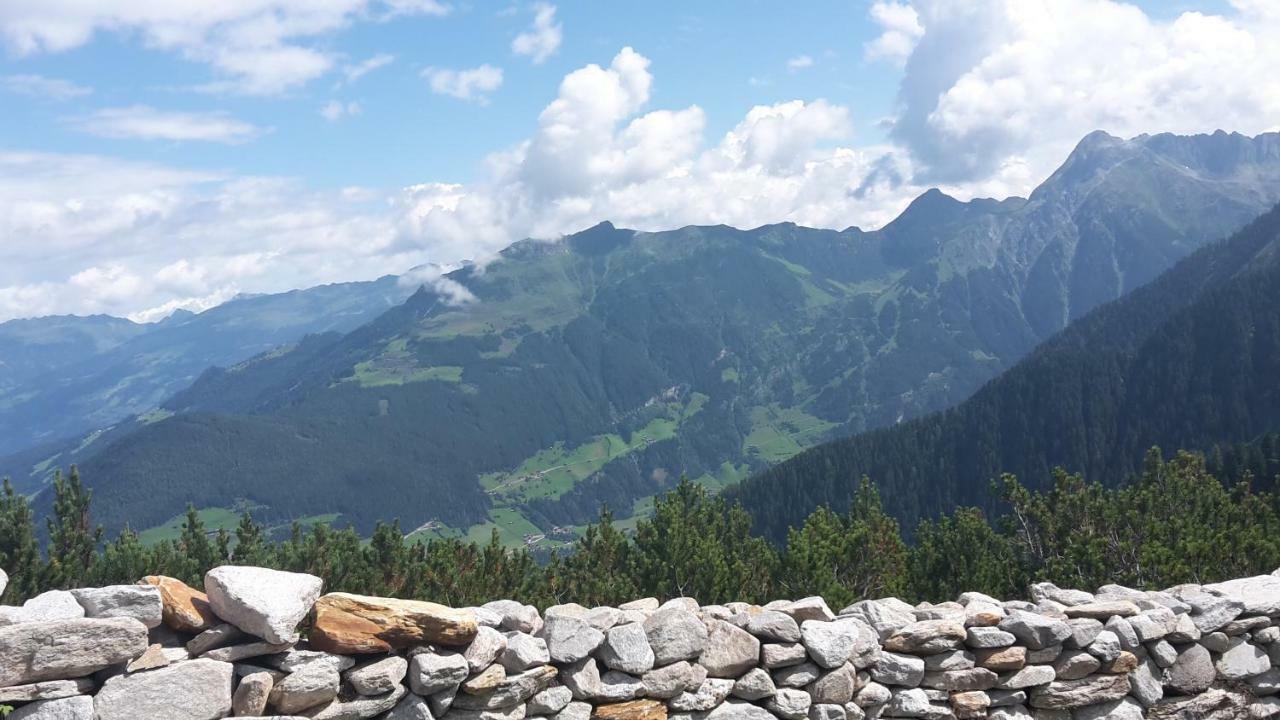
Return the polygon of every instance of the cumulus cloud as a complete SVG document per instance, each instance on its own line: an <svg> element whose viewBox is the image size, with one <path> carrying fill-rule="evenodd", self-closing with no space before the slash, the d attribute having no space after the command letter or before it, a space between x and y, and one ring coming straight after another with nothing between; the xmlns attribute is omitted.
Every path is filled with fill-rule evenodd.
<svg viewBox="0 0 1280 720"><path fill-rule="evenodd" d="M970 182L1005 174L1009 190L1021 193L1055 166L1075 142L1092 130L1102 129L1121 136L1160 132L1195 133L1224 128L1252 134L1280 127L1280 45L1273 41L1280 26L1278 6L1264 0L1235 0L1240 15L1220 16L1188 11L1168 21L1151 18L1135 5L1103 0L914 0L911 4L924 31L906 63L892 136L924 166L922 178L939 182Z"/></svg>
<svg viewBox="0 0 1280 720"><path fill-rule="evenodd" d="M380 53L358 63L343 66L342 73L347 84L353 83L373 71L391 64L396 59L392 54Z"/></svg>
<svg viewBox="0 0 1280 720"><path fill-rule="evenodd" d="M533 63L541 64L557 51L562 41L562 24L555 22L556 6L545 3L539 3L535 6L535 19L530 29L517 35L512 42L511 49L516 54L530 57Z"/></svg>
<svg viewBox="0 0 1280 720"><path fill-rule="evenodd" d="M238 120L223 112L199 113L164 111L142 105L102 109L71 120L71 125L84 132L105 138L181 141L197 141L236 144L248 141L261 134L261 129L251 124Z"/></svg>
<svg viewBox="0 0 1280 720"><path fill-rule="evenodd" d="M904 62L897 110L888 139L877 145L858 141L856 125L874 120L823 99L792 100L750 108L728 132L711 136L701 107L651 107L656 76L647 57L626 47L605 64L589 64L566 75L523 141L489 154L474 183L424 182L396 190L354 188L319 193L289 179L225 176L94 157L0 153L0 318L51 312L108 312L154 318L177 307L197 308L240 291L264 292L384 274L435 262L424 283L468 259L483 263L506 244L523 237L553 238L606 220L645 231L719 222L745 228L787 220L818 227L880 227L931 184L961 198L1026 192L1054 169L1079 139L1098 127L1123 136L1155 131L1198 132L1225 128L1253 134L1280 124L1280 46L1270 40L1280 28L1280 8L1265 0L1233 0L1238 12L1222 16L1190 12L1167 20L1153 19L1132 5L1104 0L902 0L879 3L882 27L906 28L910 9L921 30L909 48L875 57ZM497 87L500 80L464 82L457 70L444 72L439 91L475 99Z"/></svg>
<svg viewBox="0 0 1280 720"><path fill-rule="evenodd" d="M141 38L146 45L157 50L177 52L184 58L209 65L218 77L201 87L209 91L275 95L317 78L333 69L336 60L328 50L309 44L360 19L380 20L405 15L447 15L449 7L435 0L243 0L211 3L204 0L115 0L111 2L83 2L79 0L11 0L0 4L0 38L18 56L66 51L86 44L99 32L112 32Z"/></svg>
<svg viewBox="0 0 1280 720"><path fill-rule="evenodd" d="M799 55L788 60L786 64L788 70L794 72L811 67L816 63L810 55Z"/></svg>
<svg viewBox="0 0 1280 720"><path fill-rule="evenodd" d="M487 101L487 95L500 87L503 81L503 69L486 64L475 68L458 70L431 67L424 69L421 73L434 93L445 95L465 100L475 100L483 103Z"/></svg>
<svg viewBox="0 0 1280 720"><path fill-rule="evenodd" d="M62 79L50 78L33 74L19 74L0 77L0 85L5 91L30 97L60 101L65 101L91 94L93 89Z"/></svg>
<svg viewBox="0 0 1280 720"><path fill-rule="evenodd" d="M331 122L335 122L345 117L355 116L361 114L362 109L359 103L354 101L345 103L336 100L332 100L322 106L319 112L322 117Z"/></svg>
<svg viewBox="0 0 1280 720"><path fill-rule="evenodd" d="M877 0L870 9L871 18L881 27L882 33L864 48L865 56L870 60L883 59L897 65L902 65L911 54L924 31L919 21L919 15L911 4L894 0Z"/></svg>
<svg viewBox="0 0 1280 720"><path fill-rule="evenodd" d="M383 195L371 200L360 193L311 191L296 181L182 171L157 165L94 156L0 152L0 275L0 319L59 313L106 313L154 320L178 308L200 310L244 292L274 292L329 282L375 277L431 261L433 254L421 247L395 248L395 219L386 212Z"/></svg>

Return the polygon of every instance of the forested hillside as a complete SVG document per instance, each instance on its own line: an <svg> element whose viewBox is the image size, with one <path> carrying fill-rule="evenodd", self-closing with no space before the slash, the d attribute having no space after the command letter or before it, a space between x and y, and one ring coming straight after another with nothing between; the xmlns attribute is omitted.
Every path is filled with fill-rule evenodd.
<svg viewBox="0 0 1280 720"><path fill-rule="evenodd" d="M25 491L38 488L52 468L78 461L100 489L99 514L110 528L156 526L179 514L187 502L220 514L247 507L273 522L336 517L368 533L376 521L396 517L421 536L481 538L498 528L505 542L560 545L580 534L604 503L626 519L646 514L654 498L683 475L716 490L824 440L934 412L960 401L1076 317L1139 286L1196 248L1241 227L1280 198L1280 135L1146 136L1124 141L1098 133L1085 139L1062 167L1027 199L958 201L932 190L881 231L826 231L781 224L744 231L716 225L645 234L603 225L554 242L520 241L483 268L469 267L447 276L453 286L423 291L345 336L322 334L225 369L213 369L158 409L97 436L1 464Z"/></svg>
<svg viewBox="0 0 1280 720"><path fill-rule="evenodd" d="M653 516L641 519L632 533L623 532L606 511L563 551L548 556L505 547L497 530L482 540L404 538L398 523L378 523L367 539L353 529L295 523L280 541L247 511L217 530L205 524L193 507L181 518L172 537L148 544L131 529L107 538L94 520L98 499L75 471L54 481L56 501L45 552L40 551L30 502L7 485L0 492L0 561L12 577L2 600L12 605L45 589L128 582L153 572L198 584L207 569L227 563L268 566L320 575L329 590L430 600L463 607L506 597L545 606L559 603L616 604L637 597L695 597L706 603L822 595L836 610L856 600L894 595L942 601L973 590L1007 598L1024 597L1031 582L1050 581L1069 588L1115 583L1137 588L1160 588L1184 582L1204 583L1267 572L1280 564L1280 503L1274 493L1253 491L1247 469L1236 475L1210 475L1201 456L1181 452L1167 461L1152 450L1133 484L1111 490L1065 473L1030 480L1049 489L1034 492L1010 475L1003 478L996 492L1007 504L1008 514L989 515L976 508L960 508L939 519L911 526L908 541L872 483L859 483L848 513L817 509L776 545L752 535L751 517L741 508L686 480L656 499Z"/></svg>
<svg viewBox="0 0 1280 720"><path fill-rule="evenodd" d="M373 281L335 284L276 294L240 297L199 314L181 311L158 323L142 324L105 316L85 318L55 317L18 320L0 324L0 456L27 450L36 463L60 449L67 439L87 431L101 430L132 415L151 411L170 396L188 386L211 365L229 366L312 333L349 331L404 300L415 289L392 275Z"/></svg>
<svg viewBox="0 0 1280 720"><path fill-rule="evenodd" d="M880 488L890 512L909 521L973 504L992 510L999 503L989 484L1004 471L1041 483L1057 465L1113 486L1137 471L1145 448L1152 446L1210 448L1218 444L1249 443L1280 426L1280 211L1277 207L1229 239L1198 251L1153 283L1081 319L958 407L929 417L822 445L747 481L733 491L768 536L780 538L817 506L847 507L862 476L870 476ZM1253 466L1270 478L1271 461L1250 450L1229 451L1233 466ZM1228 467L1222 450L1214 454L1220 467Z"/></svg>

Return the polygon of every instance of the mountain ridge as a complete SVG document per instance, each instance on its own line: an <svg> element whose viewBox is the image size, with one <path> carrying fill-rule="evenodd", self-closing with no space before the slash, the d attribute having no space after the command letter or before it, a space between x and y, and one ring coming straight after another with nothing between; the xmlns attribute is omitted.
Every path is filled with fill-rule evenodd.
<svg viewBox="0 0 1280 720"><path fill-rule="evenodd" d="M40 478L28 469L77 461L110 499L101 514L113 526L128 519L129 508L144 507L146 523L164 521L189 498L204 507L243 500L279 517L341 512L359 526L398 515L412 528L436 519L460 532L517 526L516 539L587 522L605 502L625 518L682 473L719 488L828 438L886 425L946 407L964 398L1081 313L1132 290L1137 281L1252 219L1280 198L1280 134L1248 139L1251 149L1208 176L1179 162L1207 152L1183 147L1218 142L1211 135L1158 142L1095 137L1056 174L1027 199L959 201L929 192L881 231L822 230L781 223L745 231L715 225L642 233L603 224L556 241L520 241L484 268L469 265L446 276L477 298L460 306L427 289L343 336L319 335L227 370L213 370L162 406L175 416L129 424L90 443L86 452L63 448L14 471L30 489ZM313 485L304 509L289 506L301 494L257 480L294 473ZM238 451L233 444L251 431L278 439L275 448ZM1095 145L1130 161L1089 163ZM409 499L391 506L364 489ZM1091 189L1072 195L1072 182Z"/></svg>

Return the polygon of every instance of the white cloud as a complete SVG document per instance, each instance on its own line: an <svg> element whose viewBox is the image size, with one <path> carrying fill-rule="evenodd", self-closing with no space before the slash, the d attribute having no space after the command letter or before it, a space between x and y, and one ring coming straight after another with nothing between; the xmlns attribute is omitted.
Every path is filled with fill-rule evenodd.
<svg viewBox="0 0 1280 720"><path fill-rule="evenodd" d="M562 24L555 22L556 6L545 3L539 3L535 6L535 19L530 29L517 35L512 42L511 49L516 54L530 57L535 64L541 64L557 51L562 41Z"/></svg>
<svg viewBox="0 0 1280 720"><path fill-rule="evenodd" d="M360 104L354 101L344 103L336 100L332 100L322 106L319 112L322 117L331 122L335 122L345 117L350 117L360 115L362 111Z"/></svg>
<svg viewBox="0 0 1280 720"><path fill-rule="evenodd" d="M422 248L395 249L395 219L387 213L381 196L372 201L346 192L312 192L294 181L272 178L251 178L180 171L156 165L91 156L0 152L0 267L0 319L58 313L108 313L153 321L177 308L199 310L243 292L274 292L321 283L374 277L427 262L433 258Z"/></svg>
<svg viewBox="0 0 1280 720"><path fill-rule="evenodd" d="M64 101L92 94L92 89L63 79L52 78L31 74L20 74L0 77L0 85L5 91L26 96L59 101Z"/></svg>
<svg viewBox="0 0 1280 720"><path fill-rule="evenodd" d="M483 103L487 101L487 94L499 88L503 81L503 70L499 68L486 64L475 68L458 70L431 67L424 69L421 73L434 93L446 95L465 100L475 100Z"/></svg>
<svg viewBox="0 0 1280 720"><path fill-rule="evenodd" d="M91 157L0 152L0 318L51 312L109 312L152 318L175 307L197 307L237 292L263 292L378 275L430 263L450 267L470 258L482 263L509 242L526 236L550 238L606 220L645 231L712 222L747 227L787 220L818 227L880 227L931 183L959 197L1024 193L1059 164L1079 138L1098 127L1122 136L1157 131L1197 132L1225 128L1253 134L1280 124L1280 46L1270 40L1280 28L1280 10L1266 0L1235 0L1239 13L1221 16L1189 12L1168 21L1150 18L1133 6L1105 0L919 0L882 5L913 10L923 31L905 59L899 105L885 145L858 144L853 124L879 121L818 98L752 107L729 132L708 137L708 117L699 106L650 108L655 80L648 58L626 47L606 65L586 65L566 75L525 140L489 155L475 183L423 182L394 192L356 187L318 193L288 179L227 176ZM497 73L466 80L456 71L444 71L437 91L476 99L500 85Z"/></svg>
<svg viewBox="0 0 1280 720"><path fill-rule="evenodd" d="M900 66L904 63L914 49L924 30L919 21L919 15L909 2L901 2L897 0L876 0L870 11L872 18L882 29L882 34L865 46L864 52L867 59L872 60L883 59Z"/></svg>
<svg viewBox="0 0 1280 720"><path fill-rule="evenodd" d="M374 70L390 65L396 58L392 55L384 53L380 53L358 63L345 65L342 70L343 75L347 83L353 83Z"/></svg>
<svg viewBox="0 0 1280 720"><path fill-rule="evenodd" d="M105 108L84 116L72 119L72 124L81 131L106 138L181 141L197 141L236 144L246 142L258 136L262 130L251 124L238 120L223 112L199 113L164 111L142 105L118 108Z"/></svg>
<svg viewBox="0 0 1280 720"><path fill-rule="evenodd" d="M333 68L336 60L329 51L308 44L361 19L383 20L404 15L446 15L449 7L435 0L237 0L229 2L208 2L204 0L114 0L110 2L84 2L80 0L9 0L0 4L0 38L18 56L67 51L90 42L98 32L115 32L127 38L139 37L148 48L179 53L184 58L209 65L218 77L201 87L209 91L275 95L317 78Z"/></svg>
<svg viewBox="0 0 1280 720"><path fill-rule="evenodd" d="M816 63L810 55L799 55L788 60L786 66L789 71L794 72L811 67Z"/></svg>
<svg viewBox="0 0 1280 720"><path fill-rule="evenodd" d="M1150 18L1137 6L1106 0L915 0L912 4L925 31L906 64L892 137L909 149L926 170L926 179L944 182L972 182L1008 175L1007 190L1021 193L1053 169L1080 138L1098 128L1122 136L1161 132L1191 133L1227 129L1252 134L1280 127L1280 45L1274 40L1280 30L1280 10L1268 0L1235 0L1241 15L1220 16L1188 11L1168 21Z"/></svg>

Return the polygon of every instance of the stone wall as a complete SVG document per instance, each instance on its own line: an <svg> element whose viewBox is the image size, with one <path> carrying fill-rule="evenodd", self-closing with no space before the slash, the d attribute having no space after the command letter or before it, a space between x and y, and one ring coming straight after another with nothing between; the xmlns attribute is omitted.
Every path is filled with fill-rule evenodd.
<svg viewBox="0 0 1280 720"><path fill-rule="evenodd" d="M206 575L203 593L169 577L147 577L137 585L44 593L20 607L0 607L0 703L17 707L8 720L209 720L226 717L386 718L395 720L636 719L755 719L970 718L1058 720L1280 718L1280 573L1203 586L1184 585L1152 593L1110 585L1091 593L1041 584L1031 587L1033 602L1000 600L971 592L950 603L910 605L895 598L861 601L834 614L822 599L701 606L691 598L643 599L614 608L561 605L542 611L510 600L453 610L434 603L322 593L320 578L251 567L220 567Z"/></svg>

